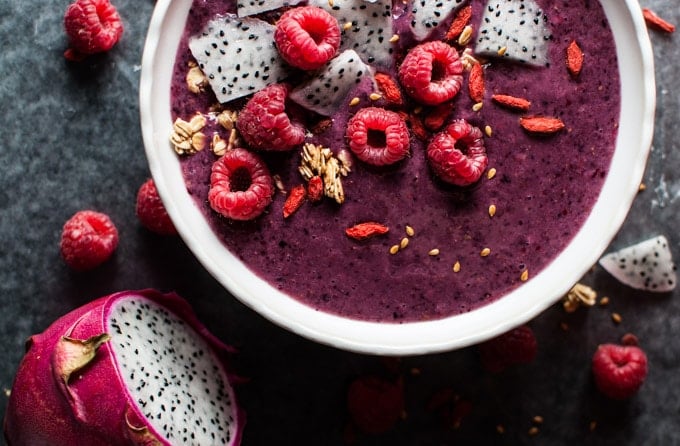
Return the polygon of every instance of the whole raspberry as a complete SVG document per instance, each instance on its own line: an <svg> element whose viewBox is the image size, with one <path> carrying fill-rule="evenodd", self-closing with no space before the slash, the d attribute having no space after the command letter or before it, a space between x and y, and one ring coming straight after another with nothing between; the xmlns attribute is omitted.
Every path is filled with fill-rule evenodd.
<svg viewBox="0 0 680 446"><path fill-rule="evenodd" d="M647 357L643 350L636 346L628 345L603 344L598 347L592 359L592 369L596 385L600 392L610 398L620 400L630 398L639 390L647 375Z"/></svg>
<svg viewBox="0 0 680 446"><path fill-rule="evenodd" d="M394 427L402 415L405 406L402 382L394 382L375 376L367 375L358 378L350 383L347 396L347 406L350 417L355 426L365 433L372 434L384 433Z"/></svg>
<svg viewBox="0 0 680 446"><path fill-rule="evenodd" d="M336 54L340 45L341 33L338 21L324 9L313 6L304 6L291 9L285 12L277 23L274 36L280 55L291 65L306 70L314 70L320 68Z"/></svg>
<svg viewBox="0 0 680 446"><path fill-rule="evenodd" d="M254 94L237 117L237 127L243 138L251 148L261 150L286 151L298 146L304 141L305 133L303 126L292 122L286 113L286 99L290 88L285 84L273 84Z"/></svg>
<svg viewBox="0 0 680 446"><path fill-rule="evenodd" d="M271 203L274 186L272 178L265 164L257 155L244 149L238 148L227 152L224 156L217 160L213 165L210 179L211 183L208 195L208 199L212 209L224 216L236 220L251 220L262 214L266 207Z"/></svg>
<svg viewBox="0 0 680 446"><path fill-rule="evenodd" d="M176 235L177 231L168 214L159 195L153 179L149 179L139 188L136 200L136 214L142 225L153 232L163 235Z"/></svg>
<svg viewBox="0 0 680 446"><path fill-rule="evenodd" d="M123 27L121 19L115 7L107 0L77 0L67 7L64 18L64 27L69 40L69 47L64 54L67 59L77 61L91 54L108 51L118 42L123 32Z"/></svg>
<svg viewBox="0 0 680 446"><path fill-rule="evenodd" d="M533 361L537 353L537 343L532 329L528 325L523 325L498 336L479 345L478 348L482 365L488 372L497 373L502 371L508 367L517 364L529 363Z"/></svg>
<svg viewBox="0 0 680 446"><path fill-rule="evenodd" d="M445 182L460 186L466 186L475 182L480 178L488 163L481 130L471 125L466 120L455 120L444 131L434 136L427 148L427 155L430 165L435 173Z"/></svg>
<svg viewBox="0 0 680 446"><path fill-rule="evenodd" d="M369 164L378 166L392 164L404 158L408 153L410 145L408 128L404 120L398 113L375 107L368 107L360 110L350 119L347 125L346 136L349 142L349 146L353 153L361 160Z"/></svg>
<svg viewBox="0 0 680 446"><path fill-rule="evenodd" d="M463 80L463 65L456 50L442 41L431 41L419 45L411 49L404 59L399 69L399 79L406 92L416 100L427 105L438 105L455 97L461 88Z"/></svg>
<svg viewBox="0 0 680 446"><path fill-rule="evenodd" d="M89 270L98 266L108 259L116 249L118 242L118 233L117 229L109 217L105 214L89 210L84 210L76 213L64 224L62 233L60 246L61 254L67 264L73 269L79 271Z"/></svg>

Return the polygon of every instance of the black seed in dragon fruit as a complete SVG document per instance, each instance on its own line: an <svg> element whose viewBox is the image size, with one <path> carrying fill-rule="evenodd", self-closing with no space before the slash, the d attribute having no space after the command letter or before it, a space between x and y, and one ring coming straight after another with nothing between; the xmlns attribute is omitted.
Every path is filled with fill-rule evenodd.
<svg viewBox="0 0 680 446"><path fill-rule="evenodd" d="M342 32L340 51L351 49L357 52L364 62L375 67L387 69L392 68L393 62L394 43L390 40L393 34L392 5L392 0L376 0L372 1L360 0L334 0L330 2L326 0L310 0L309 4L325 9L338 20Z"/></svg>
<svg viewBox="0 0 680 446"><path fill-rule="evenodd" d="M457 9L464 3L464 0L414 0L411 9L411 19L410 26L416 40L421 41L425 39L444 21Z"/></svg>
<svg viewBox="0 0 680 446"><path fill-rule="evenodd" d="M238 0L237 5L237 14L239 17L243 17L255 15L281 8L287 6L295 5L300 3L304 0Z"/></svg>
<svg viewBox="0 0 680 446"><path fill-rule="evenodd" d="M676 269L668 241L665 236L661 235L606 255L599 260L599 264L615 278L622 283L633 288L653 292L669 292L675 288L677 280Z"/></svg>
<svg viewBox="0 0 680 446"><path fill-rule="evenodd" d="M543 66L548 64L548 46L552 38L548 25L548 18L539 7L534 0L488 0L478 30L475 52L480 55L490 57L501 57L505 59L532 65Z"/></svg>
<svg viewBox="0 0 680 446"><path fill-rule="evenodd" d="M240 18L233 14L226 14L209 22L201 34L190 39L189 47L200 68L207 77L209 83L219 102L224 103L252 94L271 84L283 81L289 74L289 68L280 56L276 48L273 36L275 27L267 22L252 17Z"/></svg>
<svg viewBox="0 0 680 446"><path fill-rule="evenodd" d="M365 81L373 82L373 91L375 91L375 84L371 67L364 63L354 50L346 50L329 62L311 78L294 89L289 96L291 100L308 109L325 116L330 116L334 114L344 101L350 101L349 94Z"/></svg>

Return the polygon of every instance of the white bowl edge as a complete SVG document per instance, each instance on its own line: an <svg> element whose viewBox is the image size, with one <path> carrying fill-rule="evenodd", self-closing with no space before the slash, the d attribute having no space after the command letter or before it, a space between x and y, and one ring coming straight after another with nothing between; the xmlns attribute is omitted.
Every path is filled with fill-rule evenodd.
<svg viewBox="0 0 680 446"><path fill-rule="evenodd" d="M368 322L348 319L315 310L282 293L252 273L221 244L186 191L178 160L168 141L172 126L170 108L171 67L167 59L174 61L181 32L163 34L164 29L182 30L192 0L158 0L152 17L142 59L140 86L140 115L143 139L150 170L162 199L183 240L206 269L239 300L273 322L311 340L354 352L385 355L417 355L452 350L481 342L532 319L557 301L596 263L624 221L641 182L652 139L656 96L652 48L637 0L605 0L601 1L610 23L626 23L614 29L622 86L622 106L620 122L640 122L640 126L618 126L617 153L625 149L633 154L625 160L615 157L601 193L589 217L574 239L558 257L540 273L523 285L497 301L467 313L437 320L399 324ZM228 265L228 273L218 265Z"/></svg>

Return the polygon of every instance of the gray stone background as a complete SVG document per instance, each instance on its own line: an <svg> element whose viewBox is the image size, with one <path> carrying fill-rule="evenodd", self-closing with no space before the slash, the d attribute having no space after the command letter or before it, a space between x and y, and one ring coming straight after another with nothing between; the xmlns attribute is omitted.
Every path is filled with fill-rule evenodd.
<svg viewBox="0 0 680 446"><path fill-rule="evenodd" d="M222 339L240 349L235 366L252 381L240 390L241 401L250 415L243 445L342 445L345 422L344 397L347 384L355 376L385 368L380 358L344 352L305 340L268 322L232 298L199 264L179 238L159 238L139 226L134 211L136 191L149 175L143 150L138 115L138 86L142 48L154 3L150 0L115 0L124 21L125 34L112 52L80 64L67 63L62 56L66 43L61 21L68 1L0 0L0 111L4 123L0 128L0 386L0 418L27 338L64 313L92 299L119 290L153 287L166 291L175 290L189 299L207 326ZM359 436L357 445L532 445L680 445L680 290L668 295L652 295L626 290L598 267L583 280L612 299L608 308L596 307L568 315L557 304L531 322L540 343L537 361L494 376L481 371L474 348L441 354L404 358L397 364L405 376L408 416L391 432L377 437ZM658 104L654 145L644 179L648 189L639 195L611 250L662 233L669 237L675 257L680 259L680 236L676 230L680 199L679 113L680 91L678 36L650 32L655 54ZM597 394L590 374L589 361L598 343L616 342L626 332L637 334L649 357L649 377L638 395L627 402L610 402ZM86 207L109 213L120 231L120 244L114 258L102 267L87 274L73 274L60 259L58 245L62 225L73 213ZM432 393L448 387L473 404L472 412L457 429L448 428L424 408ZM680 26L680 10L675 2L656 0L640 1ZM527 434L535 414L545 418L537 436ZM621 313L623 322L615 326L610 313ZM496 432L498 423L506 429L502 436Z"/></svg>

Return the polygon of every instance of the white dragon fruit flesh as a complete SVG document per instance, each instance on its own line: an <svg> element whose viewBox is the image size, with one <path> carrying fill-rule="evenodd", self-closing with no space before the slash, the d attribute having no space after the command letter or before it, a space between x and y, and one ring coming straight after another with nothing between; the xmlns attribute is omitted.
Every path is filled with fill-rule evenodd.
<svg viewBox="0 0 680 446"><path fill-rule="evenodd" d="M416 40L421 41L429 36L435 28L436 28L451 15L451 13L463 4L465 0L414 0L411 9L411 21L410 26Z"/></svg>
<svg viewBox="0 0 680 446"><path fill-rule="evenodd" d="M311 78L291 91L289 98L300 105L321 115L330 116L337 111L343 101L349 101L348 95L366 78L373 80L373 73L371 68L363 62L356 52L352 50L346 50L329 62Z"/></svg>
<svg viewBox="0 0 680 446"><path fill-rule="evenodd" d="M186 301L174 294L162 294L153 290L120 292L95 300L55 321L46 331L31 337L14 381L5 418L5 436L10 446L139 445L155 446L206 445L239 445L244 418L237 405L231 385L232 379L224 363L226 347L200 324Z"/></svg>
<svg viewBox="0 0 680 446"><path fill-rule="evenodd" d="M252 94L271 84L283 81L289 74L289 68L280 56L274 42L274 26L262 20L250 17L240 18L232 14L227 14L210 21L200 35L191 38L188 45L200 68L207 77L209 83L219 102L224 103Z"/></svg>
<svg viewBox="0 0 680 446"><path fill-rule="evenodd" d="M490 57L502 57L509 60L539 66L548 65L548 45L552 37L547 22L547 17L539 7L534 0L489 0L486 4L477 35L475 52L480 55Z"/></svg>
<svg viewBox="0 0 680 446"><path fill-rule="evenodd" d="M302 0L237 0L237 15L240 17L244 17L259 14L281 8L286 6L290 6L298 4L302 2Z"/></svg>
<svg viewBox="0 0 680 446"><path fill-rule="evenodd" d="M364 62L373 66L388 69L393 66L393 44L390 40L393 34L392 5L392 0L376 0L368 2L364 0L334 0L330 2L326 0L310 0L309 5L320 7L326 10L338 20L341 31L341 42L340 51L351 49L357 52Z"/></svg>
<svg viewBox="0 0 680 446"><path fill-rule="evenodd" d="M599 260L599 264L615 278L624 284L636 289L655 292L668 292L674 289L677 281L675 265L672 258L672 254L666 237L661 235L606 255Z"/></svg>

